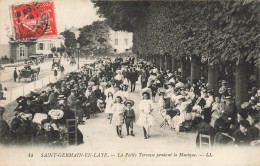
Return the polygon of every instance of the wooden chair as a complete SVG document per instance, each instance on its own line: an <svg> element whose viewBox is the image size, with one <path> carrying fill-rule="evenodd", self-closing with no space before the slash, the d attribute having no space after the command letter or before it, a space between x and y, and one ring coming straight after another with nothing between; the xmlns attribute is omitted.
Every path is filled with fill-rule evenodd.
<svg viewBox="0 0 260 166"><path fill-rule="evenodd" d="M209 147L210 149L211 147L211 140L209 135L201 134L199 134L199 145L201 149L203 145L205 145ZM207 142L203 142L202 138L203 139L207 139L209 141Z"/></svg>
<svg viewBox="0 0 260 166"><path fill-rule="evenodd" d="M67 131L66 136L66 141L63 142L66 143L68 145L70 145L72 143L75 145L77 145L77 120L75 119L67 119L66 124Z"/></svg>

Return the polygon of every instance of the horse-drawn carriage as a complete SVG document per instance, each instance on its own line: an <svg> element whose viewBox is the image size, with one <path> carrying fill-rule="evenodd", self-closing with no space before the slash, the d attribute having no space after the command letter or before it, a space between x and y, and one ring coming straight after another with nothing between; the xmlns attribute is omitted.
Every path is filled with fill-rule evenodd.
<svg viewBox="0 0 260 166"><path fill-rule="evenodd" d="M75 57L71 57L70 60L70 65L72 66L76 64L76 60Z"/></svg>
<svg viewBox="0 0 260 166"><path fill-rule="evenodd" d="M53 58L52 70L55 68L53 67L58 67L59 70L61 66L61 59L59 58Z"/></svg>
<svg viewBox="0 0 260 166"><path fill-rule="evenodd" d="M21 79L28 80L31 82L37 80L38 78L38 76L40 71L40 67L39 67L35 69L31 69L30 67L26 67L23 69L18 71L20 72L18 78L18 79L20 83Z"/></svg>
<svg viewBox="0 0 260 166"><path fill-rule="evenodd" d="M34 55L30 55L28 59L29 60L25 60L25 64L28 65L35 65L33 64L37 65L44 62L44 55L42 54L32 54Z"/></svg>

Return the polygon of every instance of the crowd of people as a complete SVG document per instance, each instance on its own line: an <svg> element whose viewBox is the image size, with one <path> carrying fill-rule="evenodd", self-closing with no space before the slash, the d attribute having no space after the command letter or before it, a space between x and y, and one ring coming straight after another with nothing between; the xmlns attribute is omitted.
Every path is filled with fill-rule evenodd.
<svg viewBox="0 0 260 166"><path fill-rule="evenodd" d="M210 89L206 79L203 77L199 80L195 82L191 82L188 77L187 79L181 77L181 69L173 73L168 70L162 70L149 63L151 62L141 64L141 83L143 88L148 86L152 91L152 95L153 101L156 94L159 96L158 103L160 113L164 119L161 126L168 125L173 129L178 132L194 130L198 131L197 139L196 140L197 146L200 146L200 135L208 135L210 138L210 144L218 146L223 145L233 145L237 146L248 145L254 146L259 145L259 119L260 103L258 102L260 98L260 90L253 86L249 94L251 97L249 101L242 104L241 109L236 107L234 95L226 80L219 80L219 91L215 93L213 89ZM207 141L207 139L202 139L202 141Z"/></svg>
<svg viewBox="0 0 260 166"><path fill-rule="evenodd" d="M237 109L234 101L234 97L227 81L223 80L219 82L220 86L219 91L215 92L207 87L209 87L205 78L202 78L195 83L181 77L181 71L172 72L159 68L155 65L149 62L142 61L136 62L134 58L129 58L127 61L117 58L114 60L109 59L96 61L95 63L83 66L81 70L67 74L55 83L48 84L47 87L39 92L32 92L29 96L17 98L17 106L14 111L16 112L14 119L11 122L10 126L4 121L2 116L5 111L3 107L0 110L1 119L0 120L0 141L4 144L38 144L59 145L64 143L68 131L66 123L68 119L75 119L79 125L84 124L85 121L98 113L106 113L110 123L115 126L116 133L119 138L123 138L122 133L124 123L125 123L127 135L135 136L134 131L134 127L135 123L143 128L144 139L151 138L150 127L155 125L154 111L158 111L163 119L161 126L168 126L178 132L197 130L198 134L196 142L199 146L199 138L200 134L210 135L211 145L249 145L254 146L259 145L259 119L260 103L257 102L260 96L260 91L253 87L250 93L251 97L249 101L242 104L241 109ZM139 117L136 117L136 110L133 109L134 101L130 97L130 93L136 91L135 86L140 77L141 83L141 100L138 107ZM83 136L79 129L77 129L77 144L83 143ZM155 109L154 104L157 104L159 109Z"/></svg>

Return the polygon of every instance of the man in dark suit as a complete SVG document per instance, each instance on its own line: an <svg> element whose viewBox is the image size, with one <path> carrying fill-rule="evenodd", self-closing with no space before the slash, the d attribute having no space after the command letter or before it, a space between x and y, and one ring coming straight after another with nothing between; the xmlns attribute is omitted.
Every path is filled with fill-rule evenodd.
<svg viewBox="0 0 260 166"><path fill-rule="evenodd" d="M85 113L88 120L90 117L90 113L94 114L92 115L96 114L97 108L98 110L97 105L97 99L96 94L92 91L92 87L88 87L88 88L85 95L86 95L87 100L86 101L87 104L85 105L86 107Z"/></svg>
<svg viewBox="0 0 260 166"><path fill-rule="evenodd" d="M138 81L138 77L139 75L137 71L136 72L135 68L132 68L130 74L131 89L131 92L134 92L135 90L136 81Z"/></svg>
<svg viewBox="0 0 260 166"><path fill-rule="evenodd" d="M15 83L18 76L16 68L15 69L13 75L14 79L14 81Z"/></svg>
<svg viewBox="0 0 260 166"><path fill-rule="evenodd" d="M250 126L249 122L246 120L242 120L238 123L240 124L239 129L235 131L232 137L234 137L235 140L235 144L239 146L244 145L249 145L250 139L249 141L249 137L247 133L247 130Z"/></svg>

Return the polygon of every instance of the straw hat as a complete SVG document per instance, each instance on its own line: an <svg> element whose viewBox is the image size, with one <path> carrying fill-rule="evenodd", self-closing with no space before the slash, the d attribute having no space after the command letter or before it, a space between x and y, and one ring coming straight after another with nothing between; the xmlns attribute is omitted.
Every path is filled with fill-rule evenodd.
<svg viewBox="0 0 260 166"><path fill-rule="evenodd" d="M132 100L126 100L124 103L125 106L127 106L127 104L131 104L132 107L134 105L134 101Z"/></svg>
<svg viewBox="0 0 260 166"><path fill-rule="evenodd" d="M145 94L143 93L147 93L151 96L149 97L152 97L152 90L149 88L145 88L141 90L141 95Z"/></svg>
<svg viewBox="0 0 260 166"><path fill-rule="evenodd" d="M63 117L64 113L62 110L57 109L53 109L49 111L48 114L50 117L51 115L51 118L55 120L60 119Z"/></svg>

